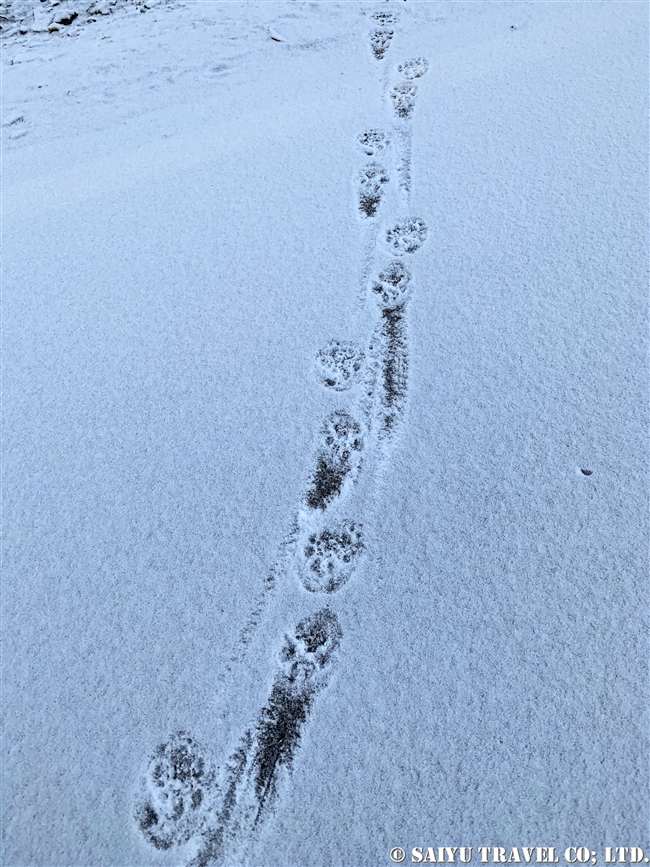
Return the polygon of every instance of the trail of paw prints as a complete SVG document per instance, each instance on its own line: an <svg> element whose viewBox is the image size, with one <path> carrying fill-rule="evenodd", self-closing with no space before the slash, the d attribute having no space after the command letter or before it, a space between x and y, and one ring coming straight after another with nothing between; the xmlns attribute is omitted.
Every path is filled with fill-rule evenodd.
<svg viewBox="0 0 650 867"><path fill-rule="evenodd" d="M302 620L293 632L287 634L270 695L253 728L247 730L225 768L225 783L201 747L186 732L179 732L157 748L142 781L134 812L136 825L147 842L161 851L191 843L196 853L190 863L195 866L222 863L227 854L249 840L277 797L279 777L289 771L316 694L326 685L331 660L342 635L337 618L328 608ZM346 484L354 480L361 467L363 443L362 427L346 410L336 410L327 417L320 432L315 469L304 497L305 515L327 520L327 527L308 533L303 522L300 543L296 544L298 523L284 544L295 557L298 550L303 587L313 593L332 593L347 582L364 549L361 525L351 520L332 522L329 507L342 497ZM317 355L318 374L324 386L338 392L347 390L360 380L365 354L356 344L344 341L330 341ZM226 668L229 675L245 659L243 651L260 618L264 601L262 597L242 631L238 650ZM270 593L286 570L282 557L266 579L263 595Z"/></svg>
<svg viewBox="0 0 650 867"><path fill-rule="evenodd" d="M340 499L347 484L352 484L357 477L361 466L363 446L362 426L349 413L339 410L329 415L322 426L310 483L304 497L304 503L310 512L323 512L333 503ZM249 616L241 630L234 651L222 672L221 680L224 684L237 667L246 662L247 649L261 621L271 596L280 582L291 570L289 565L296 546L301 520L297 519L281 544L279 556L267 575ZM350 341L331 340L315 354L314 373L321 384L335 392L344 392L359 384L363 375L364 353L361 347Z"/></svg>
<svg viewBox="0 0 650 867"><path fill-rule="evenodd" d="M342 634L336 615L327 607L301 620L294 630L287 632L267 701L220 773L193 738L180 731L155 750L139 789L134 815L137 826L148 844L162 850L185 845L192 846L191 867L234 861L251 840L266 816L273 813L281 788L289 773L316 696L327 683ZM316 354L315 373L324 387L338 393L354 390L357 397L349 411L339 408L327 416L320 431L312 469L293 528L284 543L282 555L267 577L259 599L240 634L239 647L227 669L231 675L241 663L271 592L287 573L298 573L303 589L310 594L334 594L349 581L365 557L367 543L361 518L340 516L361 471L368 446L380 445L381 456L406 413L409 362L406 314L412 276L401 259L389 263L372 282L371 293L379 305L379 318L365 351L348 341L331 341ZM427 226L419 216L392 220L379 232L377 220L389 174L379 160L390 146L391 136L375 128L359 135L358 144L370 162L359 172L357 184L357 211L368 228L368 251L363 280L367 287L377 243L383 251L398 257L414 254L426 240ZM397 67L405 80L394 88L391 97L397 118L404 123L414 110L407 100L416 96L413 81L426 73L427 62L419 58ZM381 60L391 42L396 17L389 13L375 13L374 54ZM396 127L402 163L397 165L401 188L410 188L410 131ZM372 457L370 478L380 481L382 465Z"/></svg>
<svg viewBox="0 0 650 867"><path fill-rule="evenodd" d="M365 437L361 423L345 410L339 409L329 415L321 428L314 469L297 518L292 575L297 574L303 588L312 592L333 592L347 582L363 548L360 525L351 520L341 521L336 518L362 468ZM325 357L334 362L333 379L327 377L323 383L330 388L329 382L347 382L346 374L353 370L355 379L360 378L364 356L354 345L332 341L325 350L345 348L341 356L325 352Z"/></svg>
<svg viewBox="0 0 650 867"><path fill-rule="evenodd" d="M361 469L364 440L362 425L344 410L338 410L327 416L321 428L309 483L302 499L302 507L280 546L279 556L267 574L249 615L240 631L233 650L220 672L219 682L222 693L227 693L231 687L237 671L251 663L252 643L273 594L282 582L295 575L295 552L299 546L299 536L304 537L307 527L313 527L332 505L342 500L346 489L354 483ZM352 341L331 340L315 354L314 375L324 387L337 393L348 391L361 383L364 371L364 350ZM330 586L340 586L342 580L332 579Z"/></svg>
<svg viewBox="0 0 650 867"><path fill-rule="evenodd" d="M324 608L300 621L294 629L286 634L279 656L279 664L267 702L260 712L254 725L246 732L226 768L226 781L221 808L215 813L211 824L205 826L198 852L188 867L206 867L210 864L222 864L227 857L231 863L241 847L248 845L265 818L273 813L283 779L290 774L303 731L317 695L327 684L342 636L342 631L337 616L328 608Z"/></svg>
<svg viewBox="0 0 650 867"><path fill-rule="evenodd" d="M322 425L315 457L315 466L302 502L309 512L322 512L342 498L347 487L351 486L357 478L362 465L364 438L361 424L343 409L330 414ZM314 367L316 376L325 387L336 392L345 392L360 382L363 374L364 354L362 348L350 341L331 340L317 352ZM262 618L270 597L280 581L290 571L287 566L295 546L301 522L299 517L281 544L280 555L267 575L249 616L241 630L234 652L225 667L222 677L223 682L238 664L243 663L247 648Z"/></svg>
<svg viewBox="0 0 650 867"><path fill-rule="evenodd" d="M316 696L327 684L342 635L338 618L328 607L301 620L285 637L270 694L254 725L244 733L221 778L213 761L198 742L185 731L177 732L153 751L137 792L133 813L136 826L148 844L162 852L193 842L195 855L190 856L189 867L206 867L211 864L222 864L230 852L247 842L266 816L271 813L279 791L280 778L290 772L303 730Z"/></svg>

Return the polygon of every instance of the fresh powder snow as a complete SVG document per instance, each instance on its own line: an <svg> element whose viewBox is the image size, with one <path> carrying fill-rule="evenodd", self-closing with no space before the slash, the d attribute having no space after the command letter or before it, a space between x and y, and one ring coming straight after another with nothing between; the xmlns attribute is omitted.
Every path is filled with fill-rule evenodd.
<svg viewBox="0 0 650 867"><path fill-rule="evenodd" d="M2 863L10 867L231 867L368 867L435 854L442 847L504 847L553 846L564 864L566 848L620 846L650 847L648 643L647 1L323 0L4 0L0 4L2 51L3 597Z"/></svg>

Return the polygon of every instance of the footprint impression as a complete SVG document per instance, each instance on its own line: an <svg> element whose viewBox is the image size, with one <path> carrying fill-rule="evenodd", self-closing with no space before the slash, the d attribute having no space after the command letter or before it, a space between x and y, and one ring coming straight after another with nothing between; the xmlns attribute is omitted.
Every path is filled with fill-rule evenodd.
<svg viewBox="0 0 650 867"><path fill-rule="evenodd" d="M398 18L395 13L379 11L374 13L371 18L380 26L371 32L370 37L370 41L371 49L375 58L381 60L384 56L394 35L394 30L389 28L397 23Z"/></svg>
<svg viewBox="0 0 650 867"><path fill-rule="evenodd" d="M390 45L390 43L394 35L394 31L387 29L376 29L370 33L370 42L372 51L376 59L381 60L384 56Z"/></svg>
<svg viewBox="0 0 650 867"><path fill-rule="evenodd" d="M222 863L228 851L248 842L266 813L270 811L278 793L281 776L289 773L300 742L302 728L306 722L317 694L326 686L342 636L338 618L329 608L324 608L301 620L294 629L286 633L279 657L279 663L269 697L252 728L246 731L226 768L227 781L222 809L203 836L198 854L190 863L190 867L205 867L213 863Z"/></svg>
<svg viewBox="0 0 650 867"><path fill-rule="evenodd" d="M397 71L407 79L414 79L422 77L427 71L429 67L428 61L422 57L417 57L398 65Z"/></svg>
<svg viewBox="0 0 650 867"><path fill-rule="evenodd" d="M347 390L358 382L363 367L364 357L363 350L354 343L344 341L332 340L316 354L316 375L320 382L325 386L339 392Z"/></svg>
<svg viewBox="0 0 650 867"><path fill-rule="evenodd" d="M400 261L394 261L378 275L377 279L372 286L372 291L377 297L383 311L393 309L404 304L408 297L411 278L411 274L407 267Z"/></svg>
<svg viewBox="0 0 650 867"><path fill-rule="evenodd" d="M390 97L393 103L394 111L398 118L405 119L410 117L415 106L415 99L417 92L417 85L413 84L414 79L421 78L427 71L429 67L428 61L422 57L418 57L398 65L397 71L404 76L404 80L395 85L390 92Z"/></svg>
<svg viewBox="0 0 650 867"><path fill-rule="evenodd" d="M373 129L364 132L357 137L357 141L364 153L368 156L374 156L381 153L387 149L390 144L390 137L384 132L379 130Z"/></svg>
<svg viewBox="0 0 650 867"><path fill-rule="evenodd" d="M331 593L337 590L348 581L359 557L364 549L362 526L349 519L330 528L326 528L319 532L313 532L300 544L298 553L301 559L301 582L308 591Z"/></svg>
<svg viewBox="0 0 650 867"><path fill-rule="evenodd" d="M371 218L375 216L379 207L382 196L382 185L388 183L389 177L386 169L376 162L368 164L359 174L358 185L359 212L361 216L365 218Z"/></svg>
<svg viewBox="0 0 650 867"><path fill-rule="evenodd" d="M398 83L391 91L390 98L392 99L396 115L400 118L406 118L410 117L415 106L415 98L417 91L417 86L409 81Z"/></svg>
<svg viewBox="0 0 650 867"><path fill-rule="evenodd" d="M406 253L412 254L420 248L426 239L428 229L423 219L419 217L406 217L399 220L386 230L385 237L385 242L391 252L399 254Z"/></svg>
<svg viewBox="0 0 650 867"><path fill-rule="evenodd" d="M216 771L202 747L184 731L179 731L157 747L150 759L148 767L140 783L140 789L136 797L135 816L136 824L149 844L160 850L166 850L184 843L207 827L219 790L216 783Z"/></svg>
<svg viewBox="0 0 650 867"><path fill-rule="evenodd" d="M332 413L326 420L321 430L321 442L316 459L316 468L310 485L305 496L306 505L311 509L324 511L333 500L341 495L345 482L354 480L358 474L361 467L363 442L361 426L350 414L343 410L339 410Z"/></svg>

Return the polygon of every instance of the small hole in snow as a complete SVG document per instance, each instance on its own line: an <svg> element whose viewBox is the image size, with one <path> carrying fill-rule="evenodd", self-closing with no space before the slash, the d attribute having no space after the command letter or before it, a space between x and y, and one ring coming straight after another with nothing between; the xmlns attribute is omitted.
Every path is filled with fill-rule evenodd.
<svg viewBox="0 0 650 867"><path fill-rule="evenodd" d="M582 474L587 476L591 475L593 471L589 469L581 468L581 470Z"/></svg>

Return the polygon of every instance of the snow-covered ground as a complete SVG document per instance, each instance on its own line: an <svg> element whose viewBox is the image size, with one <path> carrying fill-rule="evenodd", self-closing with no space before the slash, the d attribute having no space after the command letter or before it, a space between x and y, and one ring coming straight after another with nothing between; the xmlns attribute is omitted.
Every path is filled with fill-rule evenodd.
<svg viewBox="0 0 650 867"><path fill-rule="evenodd" d="M645 846L650 856L648 739L647 156L648 3L642 2L383 2L144 0L59 3L3 0L2 15L3 458L3 864L13 867L235 864L330 867L389 864L389 848L418 846Z"/></svg>

